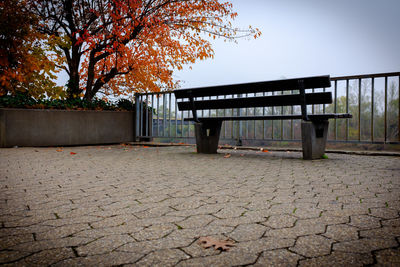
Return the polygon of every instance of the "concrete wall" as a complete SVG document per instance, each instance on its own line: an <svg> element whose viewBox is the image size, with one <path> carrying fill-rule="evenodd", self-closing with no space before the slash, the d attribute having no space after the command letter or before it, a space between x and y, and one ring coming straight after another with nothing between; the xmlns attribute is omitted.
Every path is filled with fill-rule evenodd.
<svg viewBox="0 0 400 267"><path fill-rule="evenodd" d="M44 110L22 109L0 109L0 147L25 146L57 146L117 143L133 141L134 137L134 112L122 111L87 111L65 110Z"/></svg>

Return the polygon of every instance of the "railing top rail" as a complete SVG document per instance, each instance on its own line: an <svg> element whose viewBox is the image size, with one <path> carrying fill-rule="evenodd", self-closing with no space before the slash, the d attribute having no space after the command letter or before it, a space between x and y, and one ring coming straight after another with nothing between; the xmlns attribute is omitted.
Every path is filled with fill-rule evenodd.
<svg viewBox="0 0 400 267"><path fill-rule="evenodd" d="M400 76L400 72L391 72L389 73L368 74L358 75L347 76L331 77L331 81L342 80L362 79L371 78L387 77Z"/></svg>

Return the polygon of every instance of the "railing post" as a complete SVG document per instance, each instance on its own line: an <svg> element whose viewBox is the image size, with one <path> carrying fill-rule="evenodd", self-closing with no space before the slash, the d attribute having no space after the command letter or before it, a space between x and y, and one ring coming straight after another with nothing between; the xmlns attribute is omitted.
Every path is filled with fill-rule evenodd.
<svg viewBox="0 0 400 267"><path fill-rule="evenodd" d="M371 93L371 126L370 124L371 130L371 142L374 142L374 94L375 80L372 76Z"/></svg>
<svg viewBox="0 0 400 267"><path fill-rule="evenodd" d="M139 98L140 98L138 93L135 93L135 116L134 121L135 119L134 136L134 142L140 141L139 140L139 136L140 118L140 109Z"/></svg>
<svg viewBox="0 0 400 267"><path fill-rule="evenodd" d="M242 121L240 121L242 120L238 121L237 135L236 144L238 146L242 146ZM237 116L241 116L241 110L239 107L237 110ZM239 94L238 97L240 97L243 95Z"/></svg>
<svg viewBox="0 0 400 267"><path fill-rule="evenodd" d="M346 113L349 113L349 81L347 78L346 83ZM349 119L346 119L346 135L345 137L347 142L349 139Z"/></svg>

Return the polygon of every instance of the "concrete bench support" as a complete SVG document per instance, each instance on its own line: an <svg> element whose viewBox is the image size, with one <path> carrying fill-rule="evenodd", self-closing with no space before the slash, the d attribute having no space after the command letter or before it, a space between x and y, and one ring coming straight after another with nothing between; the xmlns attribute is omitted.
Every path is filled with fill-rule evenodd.
<svg viewBox="0 0 400 267"><path fill-rule="evenodd" d="M303 155L303 159L309 160L314 159L320 159L324 155L326 143L328 132L329 121L327 119L322 121L302 121L301 125L302 141Z"/></svg>
<svg viewBox="0 0 400 267"><path fill-rule="evenodd" d="M221 129L222 121L213 121L211 122L207 122L195 123L195 132L197 148L197 153L213 154L217 153L219 138Z"/></svg>

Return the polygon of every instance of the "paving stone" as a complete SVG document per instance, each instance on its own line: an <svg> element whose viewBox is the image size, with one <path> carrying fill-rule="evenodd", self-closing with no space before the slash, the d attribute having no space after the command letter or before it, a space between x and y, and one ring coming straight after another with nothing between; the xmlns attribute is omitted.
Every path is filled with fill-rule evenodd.
<svg viewBox="0 0 400 267"><path fill-rule="evenodd" d="M0 239L0 250L3 250L22 243L35 241L32 234L24 234L22 235L13 235L2 237Z"/></svg>
<svg viewBox="0 0 400 267"><path fill-rule="evenodd" d="M173 208L177 210L186 210L195 209L205 205L205 202L200 201L207 199L203 197L196 197L198 198L192 197L176 205L173 205Z"/></svg>
<svg viewBox="0 0 400 267"><path fill-rule="evenodd" d="M267 219L264 217L257 212L256 211L257 215L249 214L253 212L247 212L242 216L234 218L222 219L216 219L210 223L210 225L223 226L230 226L235 227L242 224L247 224L263 222Z"/></svg>
<svg viewBox="0 0 400 267"><path fill-rule="evenodd" d="M384 226L385 227L374 229L364 230L360 231L360 237L379 238L383 238L400 237L400 227L396 227Z"/></svg>
<svg viewBox="0 0 400 267"><path fill-rule="evenodd" d="M73 234L74 237L84 237L96 239L106 236L110 235L127 234L132 234L143 230L145 228L143 227L139 227L128 225L122 225L120 226L111 227L103 228L99 228L95 229L89 228L91 229L81 231Z"/></svg>
<svg viewBox="0 0 400 267"><path fill-rule="evenodd" d="M383 239L375 238L364 238L362 239L350 241L346 241L333 244L333 250L337 251L348 252L350 251L356 253L370 253L370 252L375 250L388 248L397 246L397 242L392 238L393 239L387 238Z"/></svg>
<svg viewBox="0 0 400 267"><path fill-rule="evenodd" d="M308 259L300 260L299 266L316 266L314 267L323 266L364 266L369 264L373 264L373 259L372 254L359 254L342 252L334 251L329 255Z"/></svg>
<svg viewBox="0 0 400 267"><path fill-rule="evenodd" d="M209 236L216 235L227 234L233 231L235 227L224 226L220 226L208 225L206 226L201 228L181 229L174 230L173 232L168 235L168 237L179 238L196 238L204 236Z"/></svg>
<svg viewBox="0 0 400 267"><path fill-rule="evenodd" d="M389 226L396 227L400 227L400 218L396 218L398 219L381 220L382 227L383 226Z"/></svg>
<svg viewBox="0 0 400 267"><path fill-rule="evenodd" d="M134 213L134 217L135 216L139 218L150 218L159 217L165 215L170 212L171 212L175 211L171 208L165 207L156 207L143 211Z"/></svg>
<svg viewBox="0 0 400 267"><path fill-rule="evenodd" d="M337 241L343 241L354 240L358 239L358 228L351 226L343 224L338 224L340 225L330 225L327 227L327 231L322 235L324 236Z"/></svg>
<svg viewBox="0 0 400 267"><path fill-rule="evenodd" d="M146 241L138 242L131 242L121 246L116 249L117 251L133 253L142 254L146 254L150 252L155 251L162 249L166 249L179 248L187 247L194 242L195 238L175 237L168 236L162 239Z"/></svg>
<svg viewBox="0 0 400 267"><path fill-rule="evenodd" d="M162 237L166 236L171 233L176 229L178 229L179 226L178 226L174 224L156 224L158 225L153 225L131 234L134 239L138 241L150 240L162 238Z"/></svg>
<svg viewBox="0 0 400 267"><path fill-rule="evenodd" d="M0 251L0 264L4 263L13 262L23 258L27 256L33 254L30 252L14 251L4 250L2 251Z"/></svg>
<svg viewBox="0 0 400 267"><path fill-rule="evenodd" d="M327 255L330 253L331 249L331 244L334 242L330 239L322 236L316 235L311 235L309 236L302 236L297 239L294 247L290 248L290 250L297 253L298 254L308 257L314 257Z"/></svg>
<svg viewBox="0 0 400 267"><path fill-rule="evenodd" d="M77 257L64 260L60 261L52 266L58 267L69 266L73 267L76 266L114 266L125 265L134 263L144 256L143 254L130 253L118 252L112 252L104 254L84 257Z"/></svg>
<svg viewBox="0 0 400 267"><path fill-rule="evenodd" d="M394 249L387 249L375 252L377 262L376 266L400 266L400 249L398 248Z"/></svg>
<svg viewBox="0 0 400 267"><path fill-rule="evenodd" d="M370 229L377 228L381 226L379 219L368 215L358 215L354 216L351 216L349 225L357 227L361 229Z"/></svg>
<svg viewBox="0 0 400 267"><path fill-rule="evenodd" d="M263 251L271 250L275 249L291 247L295 244L295 239L283 238L269 237L266 237L262 238L250 241L236 243L236 246L232 248L232 251L242 251L246 253L259 253Z"/></svg>
<svg viewBox="0 0 400 267"><path fill-rule="evenodd" d="M237 226L234 231L228 234L229 237L236 241L244 241L255 240L261 238L267 229L268 228L264 226L259 224L243 224L238 226Z"/></svg>
<svg viewBox="0 0 400 267"><path fill-rule="evenodd" d="M75 234L85 230L91 229L88 223L84 223L86 224L77 224L65 225L57 227L49 231L45 232L36 233L35 235L35 239L38 240L54 239L67 237Z"/></svg>
<svg viewBox="0 0 400 267"><path fill-rule="evenodd" d="M193 242L190 246L180 248L184 251L184 252L194 258L201 257L217 255L221 253L221 250L216 250L213 248L204 249L198 242L198 240L195 241L197 242ZM218 235L211 236L218 240L226 240L227 238L226 236Z"/></svg>
<svg viewBox="0 0 400 267"><path fill-rule="evenodd" d="M183 210L177 211L171 211L166 214L166 215L170 216L174 216L187 217L195 215L208 215L216 213L223 209L224 205L222 204L209 204L207 205L203 205L198 208L194 209ZM243 209L239 215L245 210Z"/></svg>
<svg viewBox="0 0 400 267"><path fill-rule="evenodd" d="M19 266L48 266L50 265L66 259L75 257L75 256L71 248L58 248L56 249L44 250L37 253L31 255L18 261L13 263L12 265Z"/></svg>
<svg viewBox="0 0 400 267"><path fill-rule="evenodd" d="M255 266L259 267L264 266L280 266L284 267L289 266L297 266L298 261L303 258L299 255L289 251L285 249L280 249L276 250L268 251L263 252L254 265Z"/></svg>
<svg viewBox="0 0 400 267"><path fill-rule="evenodd" d="M134 241L134 240L131 236L127 235L108 235L105 237L103 237L96 240L85 245L80 246L76 248L76 250L80 256L85 256L89 255L102 254L110 252L119 247L130 242Z"/></svg>
<svg viewBox="0 0 400 267"><path fill-rule="evenodd" d="M179 222L178 226L184 228L190 228L203 227L207 225L211 222L216 219L215 217L208 215L193 215L195 216L190 216L190 217L184 220Z"/></svg>
<svg viewBox="0 0 400 267"><path fill-rule="evenodd" d="M219 212L212 214L215 216L222 219L239 217L244 215L247 211L247 209L239 207L227 207L229 208L224 208L219 211Z"/></svg>
<svg viewBox="0 0 400 267"><path fill-rule="evenodd" d="M190 258L190 256L189 256L182 251L177 249L165 249L163 250L158 250L147 255L134 264L137 266L173 266L180 261L186 259Z"/></svg>
<svg viewBox="0 0 400 267"><path fill-rule="evenodd" d="M386 208L371 208L370 211L369 215L380 218L385 219L393 219L398 218L400 217L399 212L398 210L393 209L385 207Z"/></svg>
<svg viewBox="0 0 400 267"><path fill-rule="evenodd" d="M320 234L325 232L325 225L316 223L314 219L310 219L302 220L299 219L296 223L294 227L288 228L277 229L269 230L266 231L265 236L270 236L284 238L295 238L301 236L315 234Z"/></svg>
<svg viewBox="0 0 400 267"><path fill-rule="evenodd" d="M0 229L0 237L4 237L14 235L28 234L45 232L49 231L54 230L54 227L50 226L36 225L31 225L33 226L23 227L1 228Z"/></svg>
<svg viewBox="0 0 400 267"><path fill-rule="evenodd" d="M70 225L81 224L85 224L97 222L102 220L102 218L100 218L97 216L89 216L83 215L85 216L81 216L75 217L76 216L61 219L57 219L47 220L42 223L44 225L53 226L57 227Z"/></svg>
<svg viewBox="0 0 400 267"><path fill-rule="evenodd" d="M229 252L224 252L217 255L210 256L197 258L193 258L186 260L181 261L176 265L181 267L186 266L237 266L250 264L254 263L257 259L257 254L249 254L239 253L231 251L227 251Z"/></svg>
<svg viewBox="0 0 400 267"><path fill-rule="evenodd" d="M272 228L278 229L281 228L288 228L293 227L295 222L296 222L297 218L293 216L289 215L271 215L265 223L263 223L263 224Z"/></svg>
<svg viewBox="0 0 400 267"><path fill-rule="evenodd" d="M127 224L130 221L135 220L138 218L132 215L118 215L116 216L104 218L103 220L98 220L94 222L90 222L90 225L95 228L99 228L112 227L118 226L123 224Z"/></svg>
<svg viewBox="0 0 400 267"><path fill-rule="evenodd" d="M125 224L131 227L148 227L154 225L164 224L173 223L178 223L184 220L185 220L186 217L176 216L161 216L163 217L148 218L144 219L140 219L132 220Z"/></svg>
<svg viewBox="0 0 400 267"><path fill-rule="evenodd" d="M338 212L341 210L342 210L343 204L335 200L334 200L327 202L323 202L319 201L317 207L321 209L326 211L328 210L332 210Z"/></svg>
<svg viewBox="0 0 400 267"><path fill-rule="evenodd" d="M47 240L28 242L16 245L11 247L10 249L23 252L38 252L42 250L47 250L56 248L69 247L74 247L84 245L93 241L95 240L91 238L75 237L67 237L65 238L53 239Z"/></svg>

